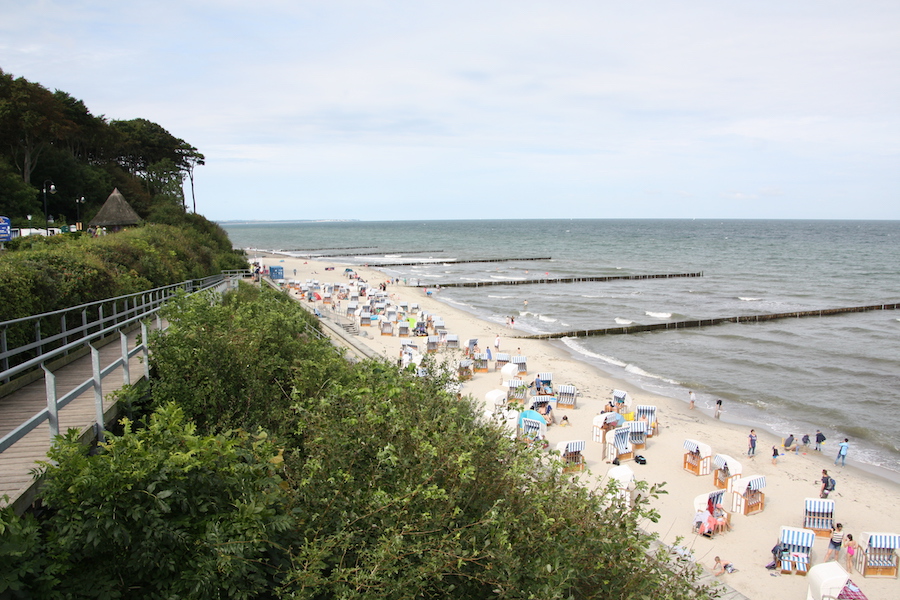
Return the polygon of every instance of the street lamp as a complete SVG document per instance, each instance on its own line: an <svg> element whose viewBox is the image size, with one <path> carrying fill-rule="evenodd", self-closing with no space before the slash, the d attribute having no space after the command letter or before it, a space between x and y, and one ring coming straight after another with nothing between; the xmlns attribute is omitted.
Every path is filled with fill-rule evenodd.
<svg viewBox="0 0 900 600"><path fill-rule="evenodd" d="M81 229L80 224L80 214L79 205L85 203L85 197L84 196L75 199L76 207L76 231Z"/></svg>
<svg viewBox="0 0 900 600"><path fill-rule="evenodd" d="M51 179L46 179L43 185L43 197L44 203L45 225L46 235L49 236L50 235L49 226L48 205L47 198L48 189L51 194L56 194L56 188Z"/></svg>

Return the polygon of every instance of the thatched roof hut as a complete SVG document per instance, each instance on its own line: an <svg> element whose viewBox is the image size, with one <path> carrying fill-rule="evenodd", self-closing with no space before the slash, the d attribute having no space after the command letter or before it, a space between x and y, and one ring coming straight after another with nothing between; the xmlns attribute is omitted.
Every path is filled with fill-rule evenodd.
<svg viewBox="0 0 900 600"><path fill-rule="evenodd" d="M89 225L95 227L105 227L113 231L118 231L128 226L136 225L140 222L140 218L134 210L127 202L122 194L116 188L110 195L96 216L90 221Z"/></svg>

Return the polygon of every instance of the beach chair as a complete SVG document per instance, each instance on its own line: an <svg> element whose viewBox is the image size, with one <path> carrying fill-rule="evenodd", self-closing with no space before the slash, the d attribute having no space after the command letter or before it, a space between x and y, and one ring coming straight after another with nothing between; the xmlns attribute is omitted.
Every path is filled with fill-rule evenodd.
<svg viewBox="0 0 900 600"><path fill-rule="evenodd" d="M695 512L705 511L708 510L710 500L714 509L720 509L722 513L721 517L711 516L717 521L708 533L710 537L730 530L731 516L730 512L724 509L723 501L725 496L725 490L715 490L715 491L698 495L694 500L693 505ZM699 534L699 531L694 532Z"/></svg>
<svg viewBox="0 0 900 600"><path fill-rule="evenodd" d="M606 439L606 433L611 430L615 429L618 423L617 413L602 413L594 416L592 423L592 440L598 442L605 443Z"/></svg>
<svg viewBox="0 0 900 600"><path fill-rule="evenodd" d="M322 297L323 304L331 304L332 302L332 294L329 292L325 292Z"/></svg>
<svg viewBox="0 0 900 600"><path fill-rule="evenodd" d="M834 500L814 498L807 498L805 501L802 528L813 530L818 537L830 537L834 526L834 514L835 504Z"/></svg>
<svg viewBox="0 0 900 600"><path fill-rule="evenodd" d="M449 349L459 349L460 345L459 344L459 336L456 334L447 334L445 340L445 347Z"/></svg>
<svg viewBox="0 0 900 600"><path fill-rule="evenodd" d="M543 395L553 395L552 382L552 373L538 373L536 377L536 381L540 379L541 385L540 391L539 392L536 385L535 389L535 393Z"/></svg>
<svg viewBox="0 0 900 600"><path fill-rule="evenodd" d="M690 439L686 439L683 444L684 449L688 451L683 456L683 468L689 472L699 476L707 475L711 473L712 452L711 448L706 444Z"/></svg>
<svg viewBox="0 0 900 600"><path fill-rule="evenodd" d="M761 491L766 485L766 481L764 476L749 476L738 478L733 482L732 491L732 512L748 515L763 511L765 507L765 494Z"/></svg>
<svg viewBox="0 0 900 600"><path fill-rule="evenodd" d="M634 450L640 450L645 448L646 444L648 428L648 424L643 421L625 421L624 426L628 427L631 433L630 438L631 443Z"/></svg>
<svg viewBox="0 0 900 600"><path fill-rule="evenodd" d="M497 353L495 357L494 371L500 370L509 363L510 357L509 353Z"/></svg>
<svg viewBox="0 0 900 600"><path fill-rule="evenodd" d="M574 385L564 384L558 386L556 391L557 405L559 408L574 409L576 408L576 400L578 393L577 389Z"/></svg>
<svg viewBox="0 0 900 600"><path fill-rule="evenodd" d="M508 405L507 392L506 390L495 389L490 391L485 394L485 399L488 406L492 408L493 414L497 415L505 411Z"/></svg>
<svg viewBox="0 0 900 600"><path fill-rule="evenodd" d="M627 426L623 426L607 432L605 448L605 459L611 461L618 459L620 462L624 460L632 459L634 456L633 448L631 444L631 429Z"/></svg>
<svg viewBox="0 0 900 600"><path fill-rule="evenodd" d="M398 323L397 328L398 337L408 337L409 335L410 329L408 321L403 320Z"/></svg>
<svg viewBox="0 0 900 600"><path fill-rule="evenodd" d="M556 402L556 398L551 396L541 396L532 398L530 409L538 412L543 415L542 411L544 407L549 405L551 410L550 415L551 419L549 424L555 423L556 419L554 411Z"/></svg>
<svg viewBox="0 0 900 600"><path fill-rule="evenodd" d="M439 347L440 337L435 335L429 335L426 339L426 353L436 353Z"/></svg>
<svg viewBox="0 0 900 600"><path fill-rule="evenodd" d="M464 359L459 361L458 368L458 381L465 381L471 379L473 376L473 361L470 359Z"/></svg>
<svg viewBox="0 0 900 600"><path fill-rule="evenodd" d="M863 532L859 542L856 559L856 568L865 577L886 577L898 578L898 548L900 548L900 535L892 533L873 533Z"/></svg>
<svg viewBox="0 0 900 600"><path fill-rule="evenodd" d="M713 465L715 466L714 477L714 484L716 488L724 489L730 492L734 480L742 475L742 464L728 455L720 454L716 454L713 458Z"/></svg>
<svg viewBox="0 0 900 600"><path fill-rule="evenodd" d="M507 387L507 400L510 402L515 402L524 404L527 394L527 386L523 380L515 379L511 379L503 381L503 386Z"/></svg>
<svg viewBox="0 0 900 600"><path fill-rule="evenodd" d="M350 301L346 307L346 316L349 317L355 316L356 312L358 308L358 302Z"/></svg>
<svg viewBox="0 0 900 600"><path fill-rule="evenodd" d="M519 355L515 355L510 357L510 364L513 364L517 366L517 375L526 375L528 370L527 367L527 357Z"/></svg>
<svg viewBox="0 0 900 600"><path fill-rule="evenodd" d="M630 399L628 396L627 392L620 390L613 390L612 402L618 412L623 413L627 412L630 405Z"/></svg>
<svg viewBox="0 0 900 600"><path fill-rule="evenodd" d="M393 336L393 323L388 320L382 320L380 323L380 331L382 336Z"/></svg>
<svg viewBox="0 0 900 600"><path fill-rule="evenodd" d="M520 419L519 426L519 438L524 440L530 444L540 443L546 436L546 422L542 419L533 419L525 417Z"/></svg>
<svg viewBox="0 0 900 600"><path fill-rule="evenodd" d="M488 372L489 362L487 353L476 353L471 356L474 363L474 372L479 373L484 373Z"/></svg>
<svg viewBox="0 0 900 600"><path fill-rule="evenodd" d="M834 600L838 598L856 598L861 599L865 597L859 594L860 590L849 578L847 571L837 561L831 561L810 567L807 576L808 587L807 600Z"/></svg>
<svg viewBox="0 0 900 600"><path fill-rule="evenodd" d="M635 475L632 469L626 465L618 465L610 468L607 474L608 479L613 482L617 490L614 495L615 498L623 502L627 508L633 505L634 499L634 494L636 487Z"/></svg>
<svg viewBox="0 0 900 600"><path fill-rule="evenodd" d="M780 556L776 559L777 563L776 568L783 574L790 574L794 573L806 575L809 570L810 556L815 538L815 534L812 530L786 526L781 526L779 541L782 550Z"/></svg>
<svg viewBox="0 0 900 600"><path fill-rule="evenodd" d="M556 449L560 452L561 458L563 462L563 473L582 471L585 469L585 462L583 452L586 446L586 441L582 440L569 441L559 442Z"/></svg>
<svg viewBox="0 0 900 600"><path fill-rule="evenodd" d="M635 420L645 420L648 424L647 437L653 437L654 435L658 435L659 431L658 427L657 408L656 406L643 405L637 405L635 409Z"/></svg>

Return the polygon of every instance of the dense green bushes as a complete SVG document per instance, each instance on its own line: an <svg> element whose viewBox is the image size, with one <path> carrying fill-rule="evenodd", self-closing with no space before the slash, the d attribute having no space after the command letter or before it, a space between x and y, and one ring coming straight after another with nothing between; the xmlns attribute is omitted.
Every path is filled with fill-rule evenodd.
<svg viewBox="0 0 900 600"><path fill-rule="evenodd" d="M430 377L416 378L385 362L349 363L310 331L316 327L285 295L243 287L220 304L203 295L180 299L170 310L171 334L153 343L153 401L159 405L147 434L127 431L94 457L64 443L54 455L60 466L48 468L48 491L44 499L52 513L43 523L43 534L7 513L0 522L12 541L0 547L0 568L9 547L28 569L11 572L7 585L42 591L44 597L241 598L465 598L607 598L704 599L716 594L696 586L696 566L648 554L650 539L638 530L644 520L657 518L644 499L629 508L601 490L591 490L563 475L553 456L506 438L498 427L481 421L476 403L446 393L447 377L433 364ZM266 423L272 437L246 434ZM197 422L196 432L180 418L182 411ZM79 560L77 572L69 570L69 560ZM76 554L81 543L86 560Z"/></svg>

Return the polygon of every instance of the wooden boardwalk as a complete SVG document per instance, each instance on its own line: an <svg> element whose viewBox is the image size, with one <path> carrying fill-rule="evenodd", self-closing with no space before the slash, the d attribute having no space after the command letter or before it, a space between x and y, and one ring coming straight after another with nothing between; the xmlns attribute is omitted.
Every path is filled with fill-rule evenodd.
<svg viewBox="0 0 900 600"><path fill-rule="evenodd" d="M37 462L45 460L51 444L49 423L46 421L0 455L0 506L14 504L18 513L33 501L36 483L31 471L38 466ZM47 395L44 378L41 378L0 399L0 437L5 436L47 406ZM86 437L91 438L96 420L95 392L92 386L59 412L59 431L64 434L68 429L77 429ZM87 354L55 370L58 399L93 377L91 355ZM110 393L121 388L124 382L124 370L119 367L102 379L103 408L107 424L116 418L116 407L106 399ZM99 349L101 369L123 356L118 334L112 341ZM140 353L128 362L132 384L144 376L144 367ZM128 348L135 348L135 338L141 333L138 329L128 334ZM9 500L1 499L8 494Z"/></svg>

